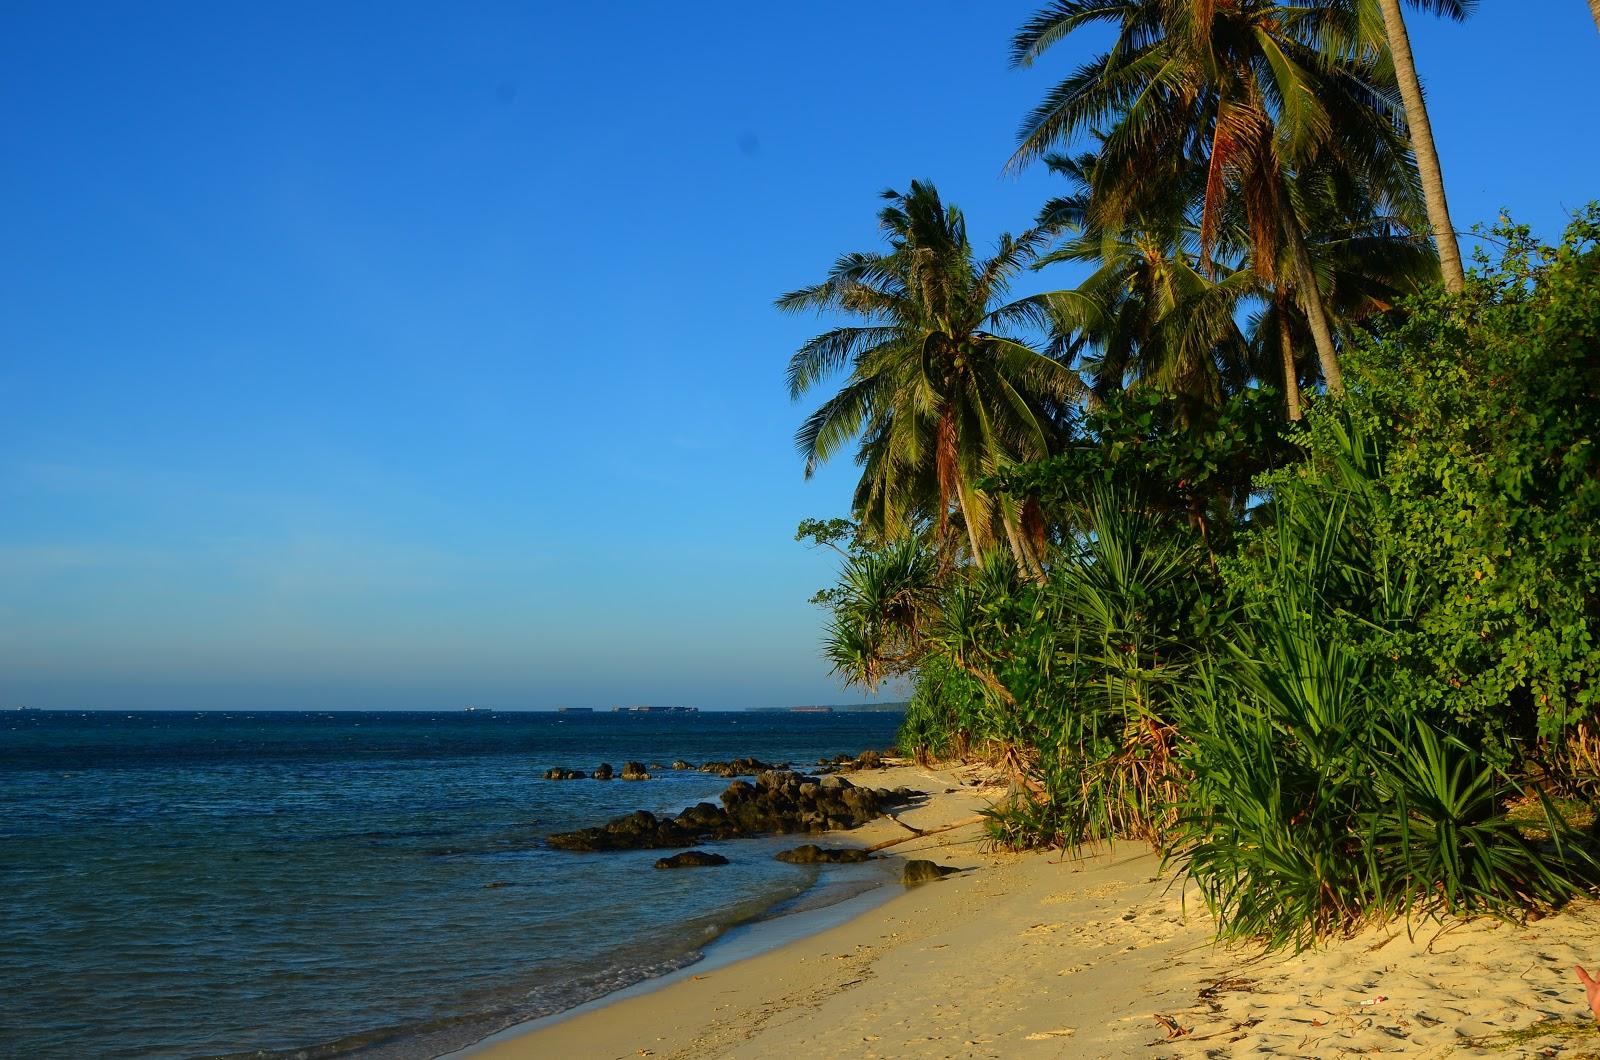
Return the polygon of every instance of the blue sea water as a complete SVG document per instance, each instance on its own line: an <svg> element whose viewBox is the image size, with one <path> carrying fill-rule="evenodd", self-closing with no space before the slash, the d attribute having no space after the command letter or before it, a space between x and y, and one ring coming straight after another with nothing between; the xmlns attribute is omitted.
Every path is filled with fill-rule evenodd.
<svg viewBox="0 0 1600 1060"><path fill-rule="evenodd" d="M435 1056L516 1022L557 1011L689 963L722 931L782 906L818 883L818 870L771 860L792 839L742 840L720 845L733 864L713 870L654 872L655 851L576 855L543 847L546 833L597 823L640 807L666 814L719 794L727 781L706 774L666 771L647 783L542 780L546 767L754 757L804 766L823 756L892 744L898 716L887 714L562 715L541 713L29 712L0 713L0 1055L36 1057Z"/></svg>

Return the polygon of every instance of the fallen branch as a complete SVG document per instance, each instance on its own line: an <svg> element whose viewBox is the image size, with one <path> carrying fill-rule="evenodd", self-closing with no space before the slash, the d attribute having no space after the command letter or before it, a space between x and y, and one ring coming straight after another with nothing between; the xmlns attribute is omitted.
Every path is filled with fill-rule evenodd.
<svg viewBox="0 0 1600 1060"><path fill-rule="evenodd" d="M920 836L926 834L923 830L914 827L904 822L896 815L891 814L887 815L890 820L911 832L915 836Z"/></svg>
<svg viewBox="0 0 1600 1060"><path fill-rule="evenodd" d="M941 827L919 831L911 828L915 834L884 841L867 847L866 852L871 853L918 838L951 830L973 824L981 823L985 818L980 814ZM901 825L909 829L909 825Z"/></svg>

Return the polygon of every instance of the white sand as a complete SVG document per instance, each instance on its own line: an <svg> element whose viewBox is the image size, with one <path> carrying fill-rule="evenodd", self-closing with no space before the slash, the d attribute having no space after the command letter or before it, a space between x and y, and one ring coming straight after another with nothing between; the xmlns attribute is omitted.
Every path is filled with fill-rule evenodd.
<svg viewBox="0 0 1600 1060"><path fill-rule="evenodd" d="M1589 1035L1593 1022L1569 968L1575 962L1600 963L1600 906L1590 902L1523 928L1492 921L1389 927L1305 955L1264 957L1250 947L1216 948L1209 918L1192 896L1186 914L1180 891L1148 851L1128 844L1087 859L989 852L976 825L904 843L885 853L961 867L962 874L912 888L850 922L763 954L520 1033L509 1032L467 1054L497 1060L554 1057L875 1057L1336 1056L1358 1053L1402 1053L1412 1056L1582 1056L1600 1052L1600 1034L1576 1041L1556 1033L1571 1027ZM937 794L901 817L912 826L930 828L967 817L998 792L964 785L975 773L898 768L857 778L876 787L908 784ZM867 844L907 833L888 820L849 834L853 842ZM1550 1034L1510 1043L1505 1033L1537 1026Z"/></svg>

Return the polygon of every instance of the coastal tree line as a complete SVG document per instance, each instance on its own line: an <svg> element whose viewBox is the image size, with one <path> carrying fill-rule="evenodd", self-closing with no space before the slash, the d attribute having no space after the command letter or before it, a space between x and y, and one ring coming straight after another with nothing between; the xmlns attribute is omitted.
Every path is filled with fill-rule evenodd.
<svg viewBox="0 0 1600 1060"><path fill-rule="evenodd" d="M817 597L829 614L825 650L837 673L867 687L895 677L914 687L901 744L920 756L985 756L1015 777L1014 796L989 814L992 838L1014 848L1140 838L1168 854L1199 886L1224 933L1301 946L1383 916L1519 912L1559 903L1600 880L1589 828L1600 787L1600 206L1578 212L1557 247L1502 218L1465 268L1399 0L1056 0L1022 24L1011 43L1014 66L1056 63L1085 28L1110 28L1113 44L1069 71L1024 119L1008 167L1046 166L1062 185L1027 227L980 254L959 211L927 180L884 193L880 248L843 254L823 280L780 297L782 310L826 312L837 322L791 356L790 395L824 394L796 435L806 470L848 452L861 468L849 518L803 523L800 535L843 552L839 582ZM1025 275L1052 276L1066 262L1089 274L1073 287L1013 299L1009 286ZM1411 15L1468 18L1469 0L1414 0Z"/></svg>

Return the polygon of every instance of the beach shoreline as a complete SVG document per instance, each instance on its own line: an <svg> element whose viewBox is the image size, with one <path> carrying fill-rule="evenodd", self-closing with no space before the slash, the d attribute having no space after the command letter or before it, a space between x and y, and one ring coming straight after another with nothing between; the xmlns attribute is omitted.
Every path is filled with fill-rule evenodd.
<svg viewBox="0 0 1600 1060"><path fill-rule="evenodd" d="M1144 846L1123 843L1084 858L1041 852L1014 854L991 850L977 824L917 838L894 820L881 819L851 832L821 837L825 845L862 845L909 837L883 853L902 861L922 857L963 870L938 882L893 891L842 922L731 961L717 957L562 1014L506 1029L450 1057L508 1060L558 1055L594 1057L908 1057L1321 1055L1396 1051L1415 1056L1579 1056L1600 1046L1581 991L1572 986L1570 965L1600 956L1600 905L1587 901L1534 923L1391 924L1307 953L1263 955L1256 947L1215 945L1210 917ZM920 787L931 797L897 816L913 828L931 829L966 818L1002 793L981 769L930 769L901 765L860 776L863 783Z"/></svg>

